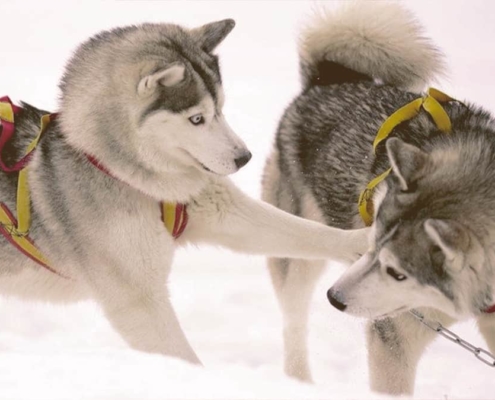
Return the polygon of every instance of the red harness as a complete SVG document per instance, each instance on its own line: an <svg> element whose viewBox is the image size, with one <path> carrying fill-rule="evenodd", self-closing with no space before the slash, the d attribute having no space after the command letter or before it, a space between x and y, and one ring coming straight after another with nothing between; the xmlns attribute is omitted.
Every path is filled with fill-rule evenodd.
<svg viewBox="0 0 495 400"><path fill-rule="evenodd" d="M160 202L160 206L162 219L172 236L176 239L180 237L186 228L188 221L187 206L181 203L173 204L162 202ZM121 182L125 183L110 172L111 171L94 157L86 153L86 157L91 164L107 175Z"/></svg>

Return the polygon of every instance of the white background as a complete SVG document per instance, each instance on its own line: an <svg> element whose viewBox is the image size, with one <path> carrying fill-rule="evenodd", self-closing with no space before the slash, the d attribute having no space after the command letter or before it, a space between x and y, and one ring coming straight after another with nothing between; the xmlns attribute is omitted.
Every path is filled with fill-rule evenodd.
<svg viewBox="0 0 495 400"><path fill-rule="evenodd" d="M335 264L318 285L311 314L310 351L315 385L306 385L286 378L282 372L281 319L262 257L238 256L220 249L182 249L178 255L170 281L174 302L185 331L206 368L196 368L176 360L130 351L103 318L97 306L91 303L61 306L20 303L11 299L0 299L0 399L40 399L285 398L368 398L374 395L369 391L363 330L364 322L339 313L326 302L325 291L344 269ZM116 26L144 22L171 22L191 27L223 18L234 18L238 25L219 49L227 101L224 111L230 123L253 151L253 160L233 179L249 194L258 198L261 171L283 109L299 90L296 42L298 29L316 5L335 6L334 2L280 1L191 1L57 2L9 2L2 0L0 4L0 94L50 110L57 110L58 84L64 65L77 45L98 31ZM484 105L488 110L495 110L495 2L485 1L405 1L406 5L415 12L429 34L445 52L450 69L449 78L436 85L450 95ZM473 356L451 343L438 339L424 356L418 368L416 398L495 398L495 371L476 361ZM454 330L478 344L484 344L473 322L455 325Z"/></svg>

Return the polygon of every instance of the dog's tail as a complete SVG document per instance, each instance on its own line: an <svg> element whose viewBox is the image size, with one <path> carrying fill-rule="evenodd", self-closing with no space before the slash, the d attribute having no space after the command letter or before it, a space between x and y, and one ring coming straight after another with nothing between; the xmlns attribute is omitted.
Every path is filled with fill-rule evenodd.
<svg viewBox="0 0 495 400"><path fill-rule="evenodd" d="M300 39L299 50L302 82L304 89L314 85L325 85L366 80L374 80L411 90L419 90L439 75L443 75L444 65L443 55L430 40L422 36L422 27L410 12L397 3L370 1L357 1L346 4L341 8L333 12L326 10L319 12L303 31Z"/></svg>

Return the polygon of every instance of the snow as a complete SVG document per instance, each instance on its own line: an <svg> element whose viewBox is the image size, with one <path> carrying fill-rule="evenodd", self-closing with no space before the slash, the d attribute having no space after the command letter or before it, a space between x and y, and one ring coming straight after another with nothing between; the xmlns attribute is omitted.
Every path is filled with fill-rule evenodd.
<svg viewBox="0 0 495 400"><path fill-rule="evenodd" d="M283 376L281 318L263 258L238 255L219 249L190 248L179 251L170 281L174 304L185 332L205 366L196 367L175 359L132 351L114 332L95 304L89 302L72 305L35 304L0 298L0 399L328 399L385 398L369 391L364 329L365 322L338 312L327 303L325 292L344 270L342 266L334 264L320 281L312 304L309 345L314 384L305 384ZM1 93L52 110L56 108L58 92L56 86L68 56L77 44L97 31L115 26L146 21L164 21L193 26L223 18L234 18L238 25L219 49L227 100L225 114L233 127L253 151L253 160L233 179L249 194L258 198L261 171L283 109L299 90L295 39L298 28L317 3L301 1L227 2L192 1L184 2L4 2L0 3L2 46L0 69ZM452 96L468 99L495 110L494 86L495 54L492 43L495 36L495 4L490 1L453 1L417 2L405 1L426 26L429 33L446 53L451 69L449 78L436 85ZM493 399L493 371L458 346L440 338L430 346L419 365L414 399ZM473 320L453 326L453 330L477 345L485 346Z"/></svg>

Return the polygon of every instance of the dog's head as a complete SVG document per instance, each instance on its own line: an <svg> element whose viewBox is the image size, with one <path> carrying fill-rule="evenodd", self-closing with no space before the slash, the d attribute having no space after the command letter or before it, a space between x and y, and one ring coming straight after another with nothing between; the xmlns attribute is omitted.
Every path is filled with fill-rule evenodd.
<svg viewBox="0 0 495 400"><path fill-rule="evenodd" d="M370 250L359 259L335 284L328 292L329 301L340 310L364 317L379 318L417 307L433 307L453 316L479 312L492 302L491 284L492 276L487 276L485 267L491 257L484 246L480 235L485 234L480 216L480 206L483 202L480 193L476 192L478 174L472 174L475 168L473 161L451 147L428 154L411 145L403 143L398 139L388 139L387 149L392 171L375 198L375 221L373 225Z"/></svg>
<svg viewBox="0 0 495 400"><path fill-rule="evenodd" d="M222 111L224 101L218 57L212 53L234 27L234 20L223 20L192 29L169 24L147 24L117 29L99 34L81 46L69 64L61 86L63 94L61 120L74 145L87 152L101 154L116 153L122 157L133 157L135 162L153 171L166 172L188 168L207 173L222 175L234 173L248 162L251 156L243 141L234 133L225 120Z"/></svg>

